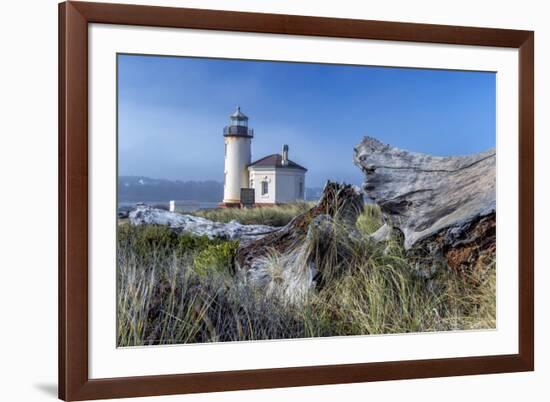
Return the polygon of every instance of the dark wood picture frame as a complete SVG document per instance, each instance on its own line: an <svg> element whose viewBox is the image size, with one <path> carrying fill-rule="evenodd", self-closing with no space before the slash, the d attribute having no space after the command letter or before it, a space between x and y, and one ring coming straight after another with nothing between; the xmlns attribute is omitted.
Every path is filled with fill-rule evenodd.
<svg viewBox="0 0 550 402"><path fill-rule="evenodd" d="M66 400L77 400L284 387L373 381L527 371L534 370L534 105L534 32L528 31L312 17L99 3L66 2L59 5L59 398ZM316 36L519 48L519 262L519 354L372 363L318 366L100 379L89 379L88 371L88 29L89 23L98 23Z"/></svg>

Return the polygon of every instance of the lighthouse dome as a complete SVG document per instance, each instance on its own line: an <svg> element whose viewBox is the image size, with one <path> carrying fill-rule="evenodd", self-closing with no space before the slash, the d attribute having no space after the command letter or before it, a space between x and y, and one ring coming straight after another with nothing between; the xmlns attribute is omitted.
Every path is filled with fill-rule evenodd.
<svg viewBox="0 0 550 402"><path fill-rule="evenodd" d="M248 119L248 118L241 110L239 105L238 107L237 105L236 110L232 115L231 113L230 117L232 121L237 120L241 121L242 120L247 121Z"/></svg>
<svg viewBox="0 0 550 402"><path fill-rule="evenodd" d="M248 117L241 111L240 106L237 106L236 111L230 115L230 124L224 128L224 137L232 136L252 138L253 136L253 130L248 128Z"/></svg>

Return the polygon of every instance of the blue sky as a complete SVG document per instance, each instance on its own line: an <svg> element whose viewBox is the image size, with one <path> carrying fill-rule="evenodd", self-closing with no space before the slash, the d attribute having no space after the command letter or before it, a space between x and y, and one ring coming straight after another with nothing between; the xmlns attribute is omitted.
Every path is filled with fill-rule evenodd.
<svg viewBox="0 0 550 402"><path fill-rule="evenodd" d="M308 187L321 186L328 179L360 184L363 176L352 161L353 148L365 134L401 148L438 155L460 155L478 152L496 146L496 74L488 72L470 72L296 63L125 55L119 55L118 73L119 81L119 175L131 175L176 180L223 180L223 129L237 104L250 117L249 124L255 131L252 147L252 159L279 152L283 144L289 144L289 158L309 169L305 182Z"/></svg>

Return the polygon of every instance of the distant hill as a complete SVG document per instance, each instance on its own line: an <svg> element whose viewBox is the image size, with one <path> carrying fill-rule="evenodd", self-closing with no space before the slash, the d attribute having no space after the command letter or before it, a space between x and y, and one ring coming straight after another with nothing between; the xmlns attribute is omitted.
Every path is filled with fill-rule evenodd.
<svg viewBox="0 0 550 402"><path fill-rule="evenodd" d="M203 202L219 202L223 197L223 183L215 181L174 181L162 179L155 179L139 176L119 176L118 181L118 198L119 202L149 202L153 201L162 202L167 202L170 200L187 200Z"/></svg>
<svg viewBox="0 0 550 402"><path fill-rule="evenodd" d="M171 200L177 200L181 201L185 200L203 202L220 202L223 198L223 183L215 181L174 181L162 179L157 179L141 176L119 176L118 181L118 202L167 202ZM322 188L306 188L306 200L318 200L322 192Z"/></svg>

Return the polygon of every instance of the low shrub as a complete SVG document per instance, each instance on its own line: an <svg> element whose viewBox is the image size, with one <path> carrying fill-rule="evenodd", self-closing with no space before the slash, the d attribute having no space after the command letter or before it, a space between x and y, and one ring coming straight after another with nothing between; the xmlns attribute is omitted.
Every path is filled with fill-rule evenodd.
<svg viewBox="0 0 550 402"><path fill-rule="evenodd" d="M175 250L178 255L183 255L189 252L200 252L213 246L224 244L221 240L214 239L210 239L206 236L197 236L190 234L180 234L178 237L176 246Z"/></svg>
<svg viewBox="0 0 550 402"><path fill-rule="evenodd" d="M118 226L118 241L119 247L125 247L129 249L140 258L146 258L154 254L163 253L174 253L179 256L183 256L189 253L193 253L200 252L212 246L224 244L223 240L215 239L210 239L206 236L198 236L186 233L178 234L168 227L159 225L144 225L136 226L128 224Z"/></svg>
<svg viewBox="0 0 550 402"><path fill-rule="evenodd" d="M216 244L211 244L197 253L194 258L194 271L201 275L205 275L213 273L226 274L233 273L234 259L239 242L235 241L230 241L222 243Z"/></svg>

